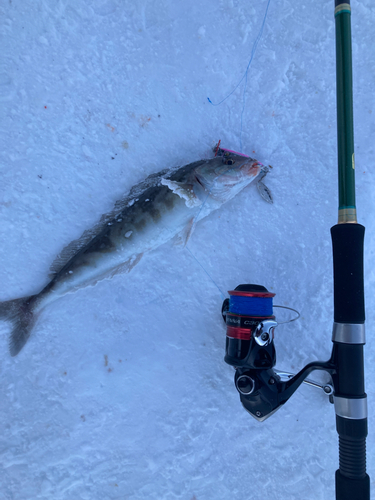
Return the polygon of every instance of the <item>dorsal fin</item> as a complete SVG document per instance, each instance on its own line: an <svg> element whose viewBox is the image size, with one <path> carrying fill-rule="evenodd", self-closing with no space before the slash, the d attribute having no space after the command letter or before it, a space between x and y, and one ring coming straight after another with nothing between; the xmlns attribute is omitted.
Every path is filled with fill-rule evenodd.
<svg viewBox="0 0 375 500"><path fill-rule="evenodd" d="M170 170L165 169L159 172L149 175L145 180L132 187L129 193L115 203L113 210L103 215L97 224L90 229L85 231L80 238L74 240L65 247L57 256L50 267L49 274L51 280L64 268L75 255L81 251L113 221L118 217L125 208L132 205L137 198L148 188L160 185L161 179L167 175Z"/></svg>

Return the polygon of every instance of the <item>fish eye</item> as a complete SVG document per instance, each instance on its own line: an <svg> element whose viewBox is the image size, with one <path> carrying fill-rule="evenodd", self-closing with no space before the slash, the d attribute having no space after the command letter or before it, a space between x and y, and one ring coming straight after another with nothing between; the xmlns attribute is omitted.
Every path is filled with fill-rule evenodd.
<svg viewBox="0 0 375 500"><path fill-rule="evenodd" d="M236 161L230 158L228 159L223 158L223 163L226 165L233 165L235 162Z"/></svg>

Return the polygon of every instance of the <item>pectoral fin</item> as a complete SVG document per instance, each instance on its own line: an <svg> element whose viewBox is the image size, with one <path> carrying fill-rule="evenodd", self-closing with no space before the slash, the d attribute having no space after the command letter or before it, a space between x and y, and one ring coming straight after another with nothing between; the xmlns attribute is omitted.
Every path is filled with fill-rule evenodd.
<svg viewBox="0 0 375 500"><path fill-rule="evenodd" d="M195 228L195 217L192 217L188 222L182 231L181 231L176 235L174 243L175 246L181 245L184 247L186 246Z"/></svg>
<svg viewBox="0 0 375 500"><path fill-rule="evenodd" d="M257 188L260 195L265 201L271 204L273 204L273 198L271 192L267 186L261 181L258 181L257 184Z"/></svg>
<svg viewBox="0 0 375 500"><path fill-rule="evenodd" d="M271 204L273 204L273 199L272 194L269 188L262 182L263 180L273 167L270 165L268 166L263 166L259 174L257 184L257 188L260 195L265 201Z"/></svg>

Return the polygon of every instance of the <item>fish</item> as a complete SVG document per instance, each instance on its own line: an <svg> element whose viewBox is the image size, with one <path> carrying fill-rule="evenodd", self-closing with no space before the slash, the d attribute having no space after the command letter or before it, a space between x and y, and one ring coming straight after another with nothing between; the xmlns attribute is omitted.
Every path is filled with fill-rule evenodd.
<svg viewBox="0 0 375 500"><path fill-rule="evenodd" d="M39 293L11 300L0 302L0 320L7 322L10 326L9 347L11 356L16 356L27 342L41 312L47 305L68 294L121 274L129 273L140 261L144 254L153 250L174 237L179 244L186 245L198 222L231 199L256 178L263 178L269 169L254 159L233 153L224 152L210 159L201 160L170 170L166 169L151 175L131 189L129 193L116 203L112 211L103 215L98 223L64 248L50 266L49 281Z"/></svg>

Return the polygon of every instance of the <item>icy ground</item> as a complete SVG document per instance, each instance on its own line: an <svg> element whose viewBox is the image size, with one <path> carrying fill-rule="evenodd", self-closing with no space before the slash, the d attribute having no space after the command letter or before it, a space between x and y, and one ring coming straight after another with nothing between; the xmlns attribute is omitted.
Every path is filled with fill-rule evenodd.
<svg viewBox="0 0 375 500"><path fill-rule="evenodd" d="M233 382L233 369L224 363L225 328L220 315L221 293L247 282L262 284L277 294L273 303L297 308L301 313L300 321L276 328L277 368L295 372L311 360L329 358L331 348L332 302L332 271L330 227L337 222L334 1L271 1L264 31L249 72L242 129L242 151L275 168L266 180L275 198L274 206L264 203L253 185L199 224L188 246L190 253L167 244L145 257L131 273L65 297L45 310L27 345L16 359L9 357L5 327L0 334L0 500L328 500L334 498L334 474L339 462L334 410L322 392L303 386L280 411L263 423L256 422L242 409ZM214 107L206 99L217 102L226 96L243 76L266 9L266 0L145 1L95 0L1 0L0 5L1 52L0 57L0 243L0 301L38 292L47 281L47 271L56 254L111 208L116 199L148 174L209 156L211 148L219 138L225 147L239 150L244 81L222 105ZM375 478L374 406L375 254L374 140L375 10L371 0L352 1L357 206L360 223L366 226L365 255L367 329L366 368L369 403L368 471Z"/></svg>

